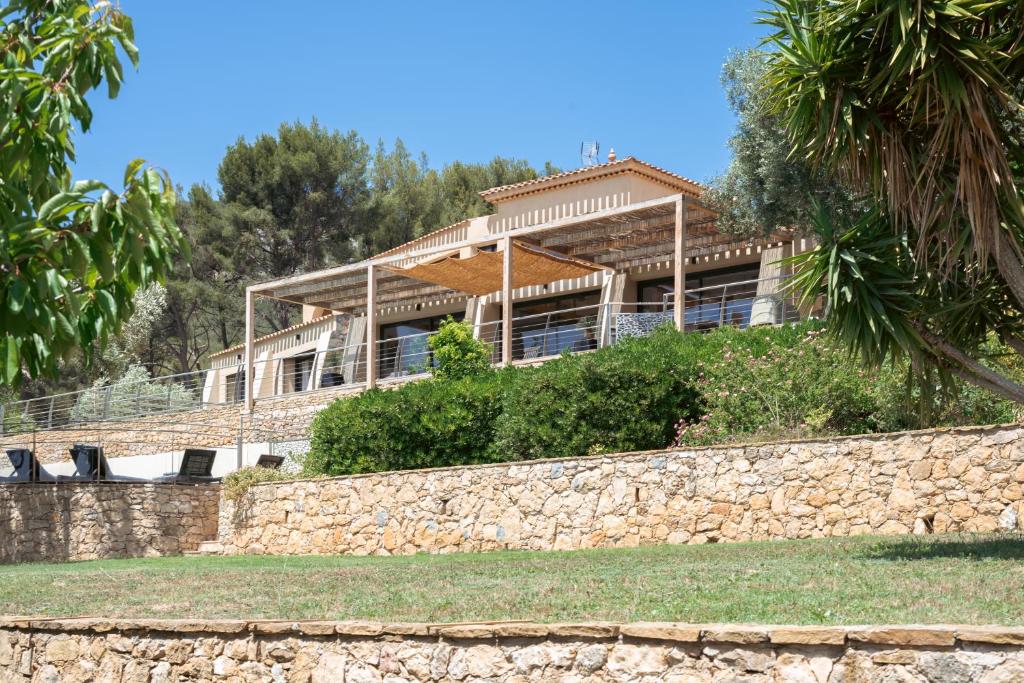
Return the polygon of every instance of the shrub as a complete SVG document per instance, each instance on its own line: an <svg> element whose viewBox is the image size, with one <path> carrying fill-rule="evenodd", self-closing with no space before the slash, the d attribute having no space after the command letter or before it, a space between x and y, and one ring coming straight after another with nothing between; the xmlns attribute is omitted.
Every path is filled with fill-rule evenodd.
<svg viewBox="0 0 1024 683"><path fill-rule="evenodd" d="M494 434L494 422L501 409L501 387L509 371L488 371L482 374L456 380L432 379L405 384L392 390L373 389L355 397L339 399L318 414L312 422L311 450L305 461L306 472L333 475L478 463L486 461Z"/></svg>
<svg viewBox="0 0 1024 683"><path fill-rule="evenodd" d="M803 437L895 431L947 424L970 424L1009 421L1013 416L1011 405L973 387L954 383L947 387L925 387L910 378L906 363L890 363L874 371L866 368L822 334L820 326L810 322L803 325L746 330L724 329L714 334L718 349L703 366L697 381L704 413L696 420L683 418L678 425L677 444L712 444L744 437Z"/></svg>
<svg viewBox="0 0 1024 683"><path fill-rule="evenodd" d="M105 378L100 379L91 387L80 394L70 412L72 421L84 421L114 417L124 417L166 411L188 409L196 406L199 401L192 390L180 383L167 381L159 382L153 380L146 369L139 365L133 365L118 379L111 383Z"/></svg>
<svg viewBox="0 0 1024 683"><path fill-rule="evenodd" d="M517 370L505 393L503 410L498 418L493 454L516 459L571 456L583 454L661 448L669 444L674 436L673 426L680 416L691 418L699 415L699 399L694 381L703 352L700 335L681 336L669 328L656 331L650 338L626 339L614 346L594 353L563 357L539 366Z"/></svg>
<svg viewBox="0 0 1024 683"><path fill-rule="evenodd" d="M297 478L298 474L260 466L250 466L234 471L225 476L222 482L222 493L225 499L236 502L242 498L252 485L267 482L284 481Z"/></svg>
<svg viewBox="0 0 1024 683"><path fill-rule="evenodd" d="M1002 422L1014 418L1010 405L974 388L954 385L948 390L907 384L907 367L897 364L870 372L822 336L814 322L800 325L745 330L723 329L703 334L680 334L668 326L647 338L625 339L614 346L589 354L567 355L539 366L485 371L456 379L441 376L389 390L373 390L337 401L314 418L307 472L333 475L647 449L753 439L875 432L939 425Z"/></svg>
<svg viewBox="0 0 1024 683"><path fill-rule="evenodd" d="M488 344L473 337L473 328L470 323L463 321L456 321L449 315L436 333L428 337L428 343L433 355L435 363L431 370L435 377L443 379L459 379L488 372L490 368L491 358L491 350Z"/></svg>

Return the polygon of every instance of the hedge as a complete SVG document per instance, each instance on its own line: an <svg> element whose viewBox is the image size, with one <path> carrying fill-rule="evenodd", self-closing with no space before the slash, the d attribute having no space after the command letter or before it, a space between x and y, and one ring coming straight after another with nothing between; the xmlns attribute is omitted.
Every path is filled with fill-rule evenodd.
<svg viewBox="0 0 1024 683"><path fill-rule="evenodd" d="M434 378L337 400L313 419L311 452L305 464L307 473L332 475L664 448L673 444L695 445L761 438L814 436L900 430L947 424L973 424L1009 421L1014 417L1011 405L973 387L955 386L951 392L909 383L905 366L891 365L872 371L865 370L843 350L833 347L812 322L799 325L746 330L723 329L704 334L681 334L667 327L646 338L630 339L592 353L564 356L538 366L485 371L460 379Z"/></svg>

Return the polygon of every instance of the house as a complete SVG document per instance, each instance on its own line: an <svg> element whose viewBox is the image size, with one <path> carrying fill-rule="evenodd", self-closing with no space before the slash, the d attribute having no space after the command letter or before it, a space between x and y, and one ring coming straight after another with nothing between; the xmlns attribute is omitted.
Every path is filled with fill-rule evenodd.
<svg viewBox="0 0 1024 683"><path fill-rule="evenodd" d="M208 404L244 400L248 409L260 398L332 387L351 387L353 391L414 377L428 370L432 360L426 338L449 316L471 322L476 336L492 345L495 364L531 363L564 353L589 351L670 321L684 330L702 330L724 325L775 324L800 318L801 312L779 288L786 271L779 260L809 246L789 233L742 241L716 230L714 212L701 204L699 183L630 156L617 161L612 153L606 163L483 191L480 195L496 208L493 214L459 221L361 262L252 285L247 290L246 343L212 355L203 398ZM293 303L303 310L302 323L257 339L253 335L253 305L258 296Z"/></svg>

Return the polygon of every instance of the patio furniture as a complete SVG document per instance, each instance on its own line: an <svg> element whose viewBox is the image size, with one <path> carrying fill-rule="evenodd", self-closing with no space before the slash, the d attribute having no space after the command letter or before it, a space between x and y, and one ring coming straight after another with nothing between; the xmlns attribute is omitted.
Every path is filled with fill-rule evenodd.
<svg viewBox="0 0 1024 683"><path fill-rule="evenodd" d="M16 482L27 482L52 481L53 477L41 468L40 464L30 449L23 448L7 449L6 453L14 470L8 478Z"/></svg>
<svg viewBox="0 0 1024 683"><path fill-rule="evenodd" d="M69 450L71 458L75 465L76 473L70 476L59 476L57 481L68 480L77 480L100 481L108 479L110 474L110 468L104 456L102 447L82 444L76 444Z"/></svg>
<svg viewBox="0 0 1024 683"><path fill-rule="evenodd" d="M189 448L184 451L180 467L176 474L160 479L164 481L173 481L179 483L202 482L218 482L222 478L212 476L212 470L216 455L216 450Z"/></svg>
<svg viewBox="0 0 1024 683"><path fill-rule="evenodd" d="M539 358L541 357L543 348L541 345L536 345L526 349L523 354L522 360L529 360Z"/></svg>
<svg viewBox="0 0 1024 683"><path fill-rule="evenodd" d="M261 454L256 463L256 467L264 467L268 469L280 469L285 460L284 456L279 456L268 454Z"/></svg>

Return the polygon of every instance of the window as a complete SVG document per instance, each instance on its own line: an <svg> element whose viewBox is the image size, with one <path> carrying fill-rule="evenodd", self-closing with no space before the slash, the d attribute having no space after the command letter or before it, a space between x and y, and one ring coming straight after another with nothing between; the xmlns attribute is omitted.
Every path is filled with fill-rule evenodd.
<svg viewBox="0 0 1024 683"><path fill-rule="evenodd" d="M241 401L245 396L245 374L242 369L233 373L227 374L224 381L225 385L224 397L225 402L234 402Z"/></svg>
<svg viewBox="0 0 1024 683"><path fill-rule="evenodd" d="M283 359L281 367L283 371L280 386L280 393L295 392L302 392L312 388L310 384L310 377L312 373L316 354L309 353Z"/></svg>
<svg viewBox="0 0 1024 683"><path fill-rule="evenodd" d="M755 263L691 274L686 277L685 300L686 309L685 324L697 328L713 327L722 324L744 326L749 323L751 307L756 294L760 265ZM673 308L674 278L656 279L637 283L637 312L651 312L667 310Z"/></svg>
<svg viewBox="0 0 1024 683"><path fill-rule="evenodd" d="M601 293L594 291L577 294L523 302L513 304L512 347L513 359L527 359L560 354L564 351L583 351L597 348L597 320Z"/></svg>
<svg viewBox="0 0 1024 683"><path fill-rule="evenodd" d="M427 339L430 333L438 330L440 326L449 316L448 314L384 325L380 326L378 372L381 378L395 377L424 372L433 365L433 358L428 345ZM464 319L464 312L450 314L457 321Z"/></svg>

